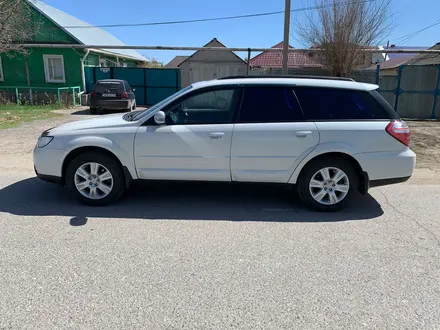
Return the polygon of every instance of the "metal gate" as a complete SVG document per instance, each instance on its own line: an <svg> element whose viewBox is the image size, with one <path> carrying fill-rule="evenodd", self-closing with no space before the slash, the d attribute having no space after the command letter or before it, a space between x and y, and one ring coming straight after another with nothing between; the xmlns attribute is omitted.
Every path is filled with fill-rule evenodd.
<svg viewBox="0 0 440 330"><path fill-rule="evenodd" d="M85 67L86 87L86 92L89 93L92 91L96 81L103 79L119 79L126 80L135 91L136 99L136 104L150 106L159 102L181 89L181 76L180 69L144 68L109 67Z"/></svg>
<svg viewBox="0 0 440 330"><path fill-rule="evenodd" d="M440 119L440 66L436 65L401 65L397 76L380 76L379 80L380 92L389 103L401 117L407 118L430 119Z"/></svg>

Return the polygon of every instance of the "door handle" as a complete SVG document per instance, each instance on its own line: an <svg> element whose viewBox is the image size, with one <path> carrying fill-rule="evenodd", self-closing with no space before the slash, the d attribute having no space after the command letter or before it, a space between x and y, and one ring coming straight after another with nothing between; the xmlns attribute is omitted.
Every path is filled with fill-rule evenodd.
<svg viewBox="0 0 440 330"><path fill-rule="evenodd" d="M214 133L210 133L209 136L212 139L220 139L224 137L225 133L219 132L212 132Z"/></svg>
<svg viewBox="0 0 440 330"><path fill-rule="evenodd" d="M297 131L296 133L295 131L295 136L301 138L305 138L307 136L312 134L312 131Z"/></svg>

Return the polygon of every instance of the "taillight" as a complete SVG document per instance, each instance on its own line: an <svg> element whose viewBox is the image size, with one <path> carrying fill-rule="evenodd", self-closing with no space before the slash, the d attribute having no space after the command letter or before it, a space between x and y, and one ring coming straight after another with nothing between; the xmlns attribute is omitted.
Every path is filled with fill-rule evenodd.
<svg viewBox="0 0 440 330"><path fill-rule="evenodd" d="M410 143L410 130L406 123L403 121L393 121L388 124L385 129L387 133L403 144L409 147Z"/></svg>
<svg viewBox="0 0 440 330"><path fill-rule="evenodd" d="M128 93L126 92L122 92L121 94L121 98L123 98L128 99Z"/></svg>
<svg viewBox="0 0 440 330"><path fill-rule="evenodd" d="M91 97L95 97L96 96L96 92L94 91L93 90L90 94Z"/></svg>

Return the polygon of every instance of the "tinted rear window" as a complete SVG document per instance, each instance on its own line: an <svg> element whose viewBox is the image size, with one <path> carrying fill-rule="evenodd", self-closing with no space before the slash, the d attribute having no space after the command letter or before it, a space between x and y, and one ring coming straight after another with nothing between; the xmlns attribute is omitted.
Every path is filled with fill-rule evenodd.
<svg viewBox="0 0 440 330"><path fill-rule="evenodd" d="M387 101L379 92L378 90L374 90L370 92L374 97L388 112L393 119L400 119L399 115L397 113L394 109Z"/></svg>
<svg viewBox="0 0 440 330"><path fill-rule="evenodd" d="M241 108L237 122L240 123L264 123L287 122L303 121L304 118L295 96L291 88L277 87L247 87L245 90Z"/></svg>
<svg viewBox="0 0 440 330"><path fill-rule="evenodd" d="M124 86L122 82L100 82L96 83L94 90L98 93L120 92L124 91Z"/></svg>
<svg viewBox="0 0 440 330"><path fill-rule="evenodd" d="M303 109L306 118L312 120L362 120L389 119L390 115L384 107L367 91L349 90L325 88L296 88L295 92Z"/></svg>

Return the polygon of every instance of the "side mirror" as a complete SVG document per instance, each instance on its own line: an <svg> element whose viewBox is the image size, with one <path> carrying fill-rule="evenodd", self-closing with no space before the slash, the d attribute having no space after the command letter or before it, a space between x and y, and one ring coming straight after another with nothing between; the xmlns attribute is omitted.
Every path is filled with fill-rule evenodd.
<svg viewBox="0 0 440 330"><path fill-rule="evenodd" d="M137 91L135 90L137 89L132 89L133 92Z"/></svg>
<svg viewBox="0 0 440 330"><path fill-rule="evenodd" d="M154 116L154 120L157 125L164 125L166 121L166 116L164 112L162 111L158 111Z"/></svg>

